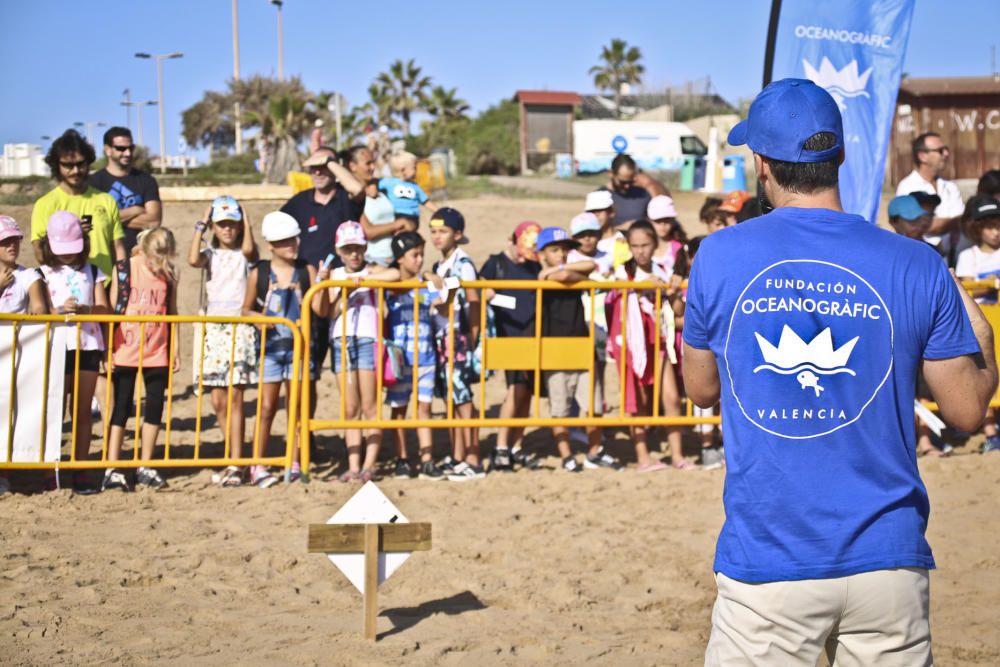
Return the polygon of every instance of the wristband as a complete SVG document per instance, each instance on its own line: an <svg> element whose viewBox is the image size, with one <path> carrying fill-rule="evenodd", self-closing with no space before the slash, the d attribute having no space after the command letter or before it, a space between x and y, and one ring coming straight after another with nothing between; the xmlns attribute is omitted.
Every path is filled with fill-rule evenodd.
<svg viewBox="0 0 1000 667"><path fill-rule="evenodd" d="M195 230L197 231L204 232L207 228L208 226L206 222L200 220L195 223Z"/></svg>

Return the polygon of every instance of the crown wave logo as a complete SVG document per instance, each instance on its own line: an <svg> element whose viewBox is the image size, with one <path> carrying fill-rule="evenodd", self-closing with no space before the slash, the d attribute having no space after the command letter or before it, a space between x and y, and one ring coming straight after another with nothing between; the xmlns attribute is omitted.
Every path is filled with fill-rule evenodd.
<svg viewBox="0 0 1000 667"><path fill-rule="evenodd" d="M765 362L754 369L754 373L764 370L769 370L780 374L787 375L807 370L824 375L843 373L857 375L847 365L854 348L860 337L856 336L838 348L834 349L831 330L828 326L807 343L787 325L784 324L777 347L758 333L754 332Z"/></svg>
<svg viewBox="0 0 1000 667"><path fill-rule="evenodd" d="M853 60L839 71L825 55L821 61L818 69L804 59L803 64L806 77L829 92L835 100L842 111L846 109L845 99L861 96L870 97L866 89L873 70L872 66L859 75L857 60Z"/></svg>

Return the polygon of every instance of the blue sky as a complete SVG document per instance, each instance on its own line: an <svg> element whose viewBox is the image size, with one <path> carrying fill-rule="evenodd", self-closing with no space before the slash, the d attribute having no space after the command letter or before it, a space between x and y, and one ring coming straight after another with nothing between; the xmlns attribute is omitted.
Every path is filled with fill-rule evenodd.
<svg viewBox="0 0 1000 667"><path fill-rule="evenodd" d="M351 103L361 103L369 82L395 58L413 58L435 82L453 88L478 111L524 87L590 92L593 87L587 71L596 62L602 45L619 36L643 50L647 86L659 87L709 75L720 94L734 102L759 90L769 7L768 0L724 0L696 2L637 0L628 3L507 0L503 2L359 2L286 0L284 8L285 74L301 74L308 89L341 91ZM164 62L167 147L172 154L178 145L181 111L199 100L205 89L221 90L233 71L230 0L103 0L96 2L57 0L19 0L0 3L4 36L0 43L0 87L5 99L0 119L0 143L41 142L41 135L57 135L76 121L126 122L121 91L129 87L133 99L157 99L154 63L133 58L133 52L184 52L184 59ZM905 70L913 76L989 75L991 46L1000 43L1000 2L996 0L917 0ZM267 0L239 0L241 74L277 74L276 10ZM144 111L144 141L157 149L156 107Z"/></svg>

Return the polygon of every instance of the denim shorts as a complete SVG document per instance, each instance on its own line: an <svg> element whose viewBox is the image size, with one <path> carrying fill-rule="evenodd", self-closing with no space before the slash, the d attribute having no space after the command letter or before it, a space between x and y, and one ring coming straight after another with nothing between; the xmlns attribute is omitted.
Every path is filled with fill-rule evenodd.
<svg viewBox="0 0 1000 667"><path fill-rule="evenodd" d="M347 336L346 341L348 364L348 370L363 370L374 371L376 367L375 352L375 340L372 338L352 336ZM339 337L331 340L330 345L333 351L332 358L333 373L339 373L341 369L341 361L342 341Z"/></svg>
<svg viewBox="0 0 1000 667"><path fill-rule="evenodd" d="M414 367L404 364L401 369L401 377L395 385L387 389L386 404L392 407L404 407L408 405L412 396L413 373ZM419 379L417 383L418 389L418 402L431 403L433 399L436 369L434 363L418 366Z"/></svg>
<svg viewBox="0 0 1000 667"><path fill-rule="evenodd" d="M292 349L276 349L267 348L265 350L262 383L275 383L291 379L294 367ZM315 370L316 364L311 359L309 379L314 380L318 379L318 374Z"/></svg>

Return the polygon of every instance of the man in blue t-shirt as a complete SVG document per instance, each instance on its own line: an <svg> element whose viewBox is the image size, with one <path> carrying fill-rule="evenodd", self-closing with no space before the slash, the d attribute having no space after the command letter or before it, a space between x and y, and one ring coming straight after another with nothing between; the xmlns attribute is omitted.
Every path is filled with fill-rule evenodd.
<svg viewBox="0 0 1000 667"><path fill-rule="evenodd" d="M770 84L754 101L745 120L729 133L730 145L749 145L762 191L775 208L771 213L712 235L702 242L691 273L685 319L685 385L694 403L707 408L721 400L726 435L725 522L718 541L714 566L718 588L705 664L813 665L825 646L831 663L923 665L931 663L927 571L935 565L925 534L930 504L916 465L913 407L917 373L921 370L946 420L962 430L976 429L998 384L992 333L981 311L957 284L931 247L881 229L841 209L837 174L844 157L843 125L837 104L826 91L807 80L787 79Z"/></svg>

